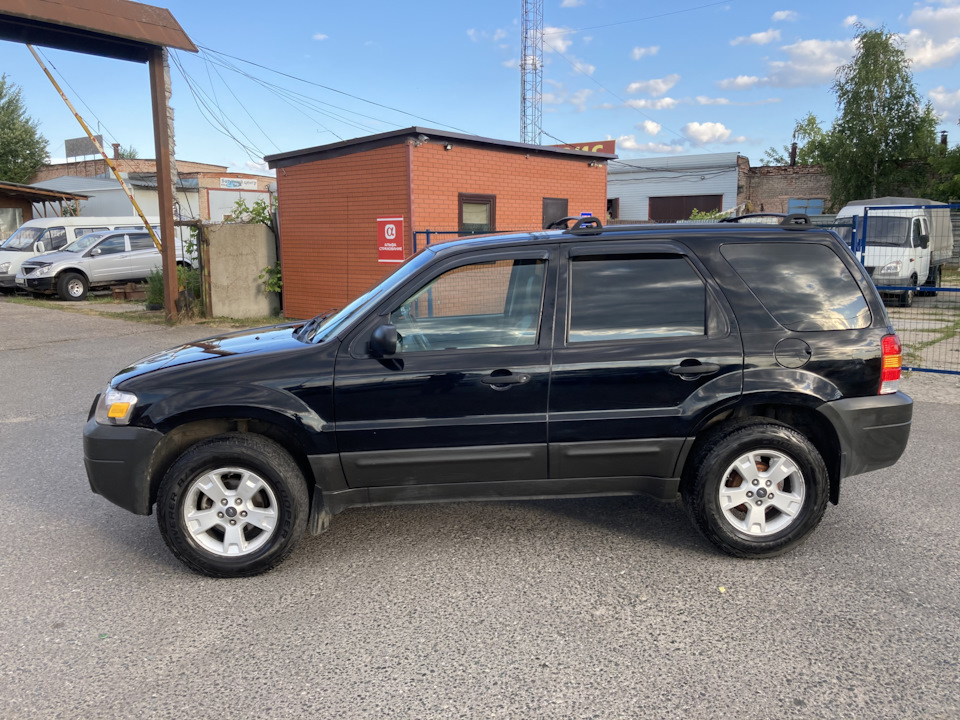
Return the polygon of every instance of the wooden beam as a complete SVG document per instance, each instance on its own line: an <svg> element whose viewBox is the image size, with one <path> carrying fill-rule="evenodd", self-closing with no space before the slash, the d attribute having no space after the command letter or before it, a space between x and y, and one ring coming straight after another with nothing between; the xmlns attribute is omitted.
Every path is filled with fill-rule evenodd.
<svg viewBox="0 0 960 720"><path fill-rule="evenodd" d="M179 291L176 257L176 240L173 211L172 169L173 159L171 149L168 106L169 79L165 48L153 46L150 50L148 63L150 80L155 142L155 151L160 224L162 243L162 260L165 313L168 322L175 322L179 319L176 304Z"/></svg>

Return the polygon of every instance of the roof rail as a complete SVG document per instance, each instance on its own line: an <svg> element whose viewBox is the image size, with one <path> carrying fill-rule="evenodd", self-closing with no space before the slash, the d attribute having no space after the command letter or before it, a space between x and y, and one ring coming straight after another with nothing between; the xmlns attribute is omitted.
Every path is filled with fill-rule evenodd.
<svg viewBox="0 0 960 720"><path fill-rule="evenodd" d="M593 216L579 218L577 222L570 228L563 232L578 235L591 235L600 234L603 230L603 226L600 220Z"/></svg>

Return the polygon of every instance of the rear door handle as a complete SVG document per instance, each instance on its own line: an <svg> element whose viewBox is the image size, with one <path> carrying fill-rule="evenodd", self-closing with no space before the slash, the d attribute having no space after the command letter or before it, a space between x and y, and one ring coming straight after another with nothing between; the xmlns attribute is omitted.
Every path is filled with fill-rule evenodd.
<svg viewBox="0 0 960 720"><path fill-rule="evenodd" d="M494 386L505 385L523 384L529 381L531 376L523 373L516 374L495 375L492 374L481 378L481 383Z"/></svg>
<svg viewBox="0 0 960 720"><path fill-rule="evenodd" d="M673 367L668 371L672 374L680 376L696 376L707 375L717 373L720 369L719 364L709 363L699 363L701 364L679 365Z"/></svg>

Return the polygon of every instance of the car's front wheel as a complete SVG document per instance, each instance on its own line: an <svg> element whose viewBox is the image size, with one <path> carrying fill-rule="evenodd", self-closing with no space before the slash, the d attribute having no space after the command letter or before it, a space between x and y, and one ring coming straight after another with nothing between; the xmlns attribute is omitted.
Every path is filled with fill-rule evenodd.
<svg viewBox="0 0 960 720"><path fill-rule="evenodd" d="M826 467L817 449L804 435L790 427L770 421L758 421L729 427L715 433L699 450L684 478L683 499L694 522L703 535L726 553L740 557L764 557L777 555L797 545L809 535L822 519L828 497L829 482Z"/></svg>
<svg viewBox="0 0 960 720"><path fill-rule="evenodd" d="M176 460L162 479L157 498L158 523L164 539L174 555L193 570L212 577L241 577L259 574L276 566L290 553L305 530L309 505L307 487L298 465L280 445L262 436L246 433L233 433L212 438L194 445Z"/></svg>
<svg viewBox="0 0 960 720"><path fill-rule="evenodd" d="M69 301L79 301L85 299L87 295L89 287L86 278L82 275L78 273L67 272L60 275L57 281L57 293L61 299Z"/></svg>

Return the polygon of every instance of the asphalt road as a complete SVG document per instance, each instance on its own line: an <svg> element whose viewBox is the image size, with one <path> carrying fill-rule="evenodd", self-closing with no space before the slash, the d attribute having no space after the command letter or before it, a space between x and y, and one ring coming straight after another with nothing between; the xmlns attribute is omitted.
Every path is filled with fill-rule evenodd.
<svg viewBox="0 0 960 720"><path fill-rule="evenodd" d="M210 333L207 327L166 328L0 302L0 530L8 542L0 557L0 718L695 718L956 718L960 716L960 506L957 493L960 411L955 377L923 382L918 403L910 447L898 466L845 481L840 506L829 506L824 523L800 549L771 561L740 561L720 555L698 536L679 506L641 498L460 504L353 510L338 516L328 534L304 539L291 558L271 574L244 580L211 580L188 572L166 551L153 517L135 517L89 492L82 463L81 432L92 399L115 371L141 356Z"/></svg>

